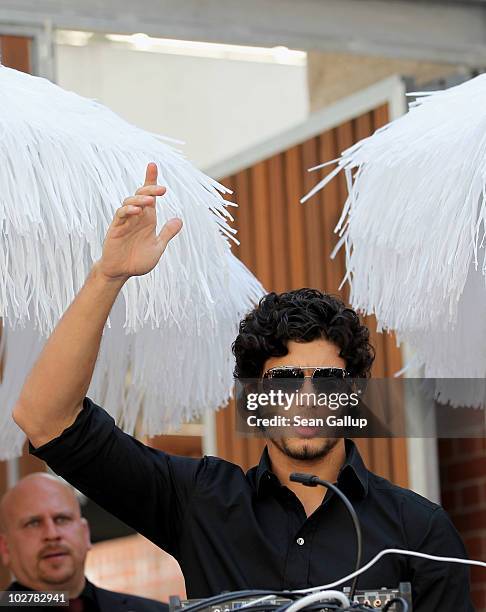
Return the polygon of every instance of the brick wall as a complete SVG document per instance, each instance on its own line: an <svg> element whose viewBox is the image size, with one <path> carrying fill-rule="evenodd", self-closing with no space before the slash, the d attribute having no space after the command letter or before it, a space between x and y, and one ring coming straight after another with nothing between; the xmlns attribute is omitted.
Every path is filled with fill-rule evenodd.
<svg viewBox="0 0 486 612"><path fill-rule="evenodd" d="M465 543L469 557L481 560L486 560L486 439L449 439L439 441L439 454L441 478L442 502L460 533ZM478 612L486 612L486 571L482 568L471 568L471 582L475 607Z"/></svg>
<svg viewBox="0 0 486 612"><path fill-rule="evenodd" d="M86 567L86 575L96 585L109 590L128 593L167 602L170 595L179 595L185 599L185 585L181 570L176 560L140 535L134 535L95 544L88 555Z"/></svg>

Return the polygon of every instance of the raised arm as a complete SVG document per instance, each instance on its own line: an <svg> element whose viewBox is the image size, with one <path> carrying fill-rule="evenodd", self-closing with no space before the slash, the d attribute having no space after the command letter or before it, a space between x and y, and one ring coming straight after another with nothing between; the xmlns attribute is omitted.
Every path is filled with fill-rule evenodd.
<svg viewBox="0 0 486 612"><path fill-rule="evenodd" d="M101 259L94 265L83 287L54 330L32 370L26 380L13 413L14 420L24 431L34 446L41 446L57 436L73 423L80 411L91 380L99 350L103 329L115 300L126 281L132 276L146 274L156 266L169 242L181 229L182 221L176 218L169 220L163 227L160 233L156 234L156 197L165 194L165 187L157 185L157 166L151 162L147 167L144 185L132 197L128 197L117 211L105 238Z"/></svg>

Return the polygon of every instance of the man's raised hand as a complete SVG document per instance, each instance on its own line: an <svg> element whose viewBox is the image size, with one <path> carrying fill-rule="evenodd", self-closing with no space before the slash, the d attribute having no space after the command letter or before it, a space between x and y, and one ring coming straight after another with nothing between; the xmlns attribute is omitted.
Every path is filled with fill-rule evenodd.
<svg viewBox="0 0 486 612"><path fill-rule="evenodd" d="M129 197L124 200L122 207L118 209L105 237L102 256L99 265L100 272L109 279L120 280L125 280L132 276L145 274L152 270L158 262L168 243L180 230L182 226L182 220L178 218L173 218L166 222L158 235L156 231L156 196L161 196L165 194L166 188L157 184L157 167L155 163L148 163L144 185L137 190L134 196Z"/></svg>

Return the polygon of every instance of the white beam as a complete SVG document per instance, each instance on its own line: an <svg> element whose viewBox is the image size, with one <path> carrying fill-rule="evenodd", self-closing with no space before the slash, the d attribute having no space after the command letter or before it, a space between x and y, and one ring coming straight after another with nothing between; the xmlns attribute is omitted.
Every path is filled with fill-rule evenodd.
<svg viewBox="0 0 486 612"><path fill-rule="evenodd" d="M125 33L144 32L152 36L265 46L283 45L306 50L327 50L456 63L472 66L486 65L486 6L479 4L440 2L415 2L408 0L253 0L141 0L102 0L2 0L0 8L0 23L42 24L50 22L54 28L81 29L100 32Z"/></svg>

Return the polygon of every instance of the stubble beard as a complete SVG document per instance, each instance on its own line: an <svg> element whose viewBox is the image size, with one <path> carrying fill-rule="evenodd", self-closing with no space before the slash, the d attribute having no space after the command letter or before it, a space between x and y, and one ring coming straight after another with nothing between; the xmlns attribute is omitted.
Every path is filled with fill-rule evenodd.
<svg viewBox="0 0 486 612"><path fill-rule="evenodd" d="M297 448L292 448L285 437L277 440L273 439L272 441L279 450L288 457L294 460L303 461L314 461L325 458L335 447L339 443L339 438L324 439L321 445L316 445L308 444L304 439L304 443Z"/></svg>

